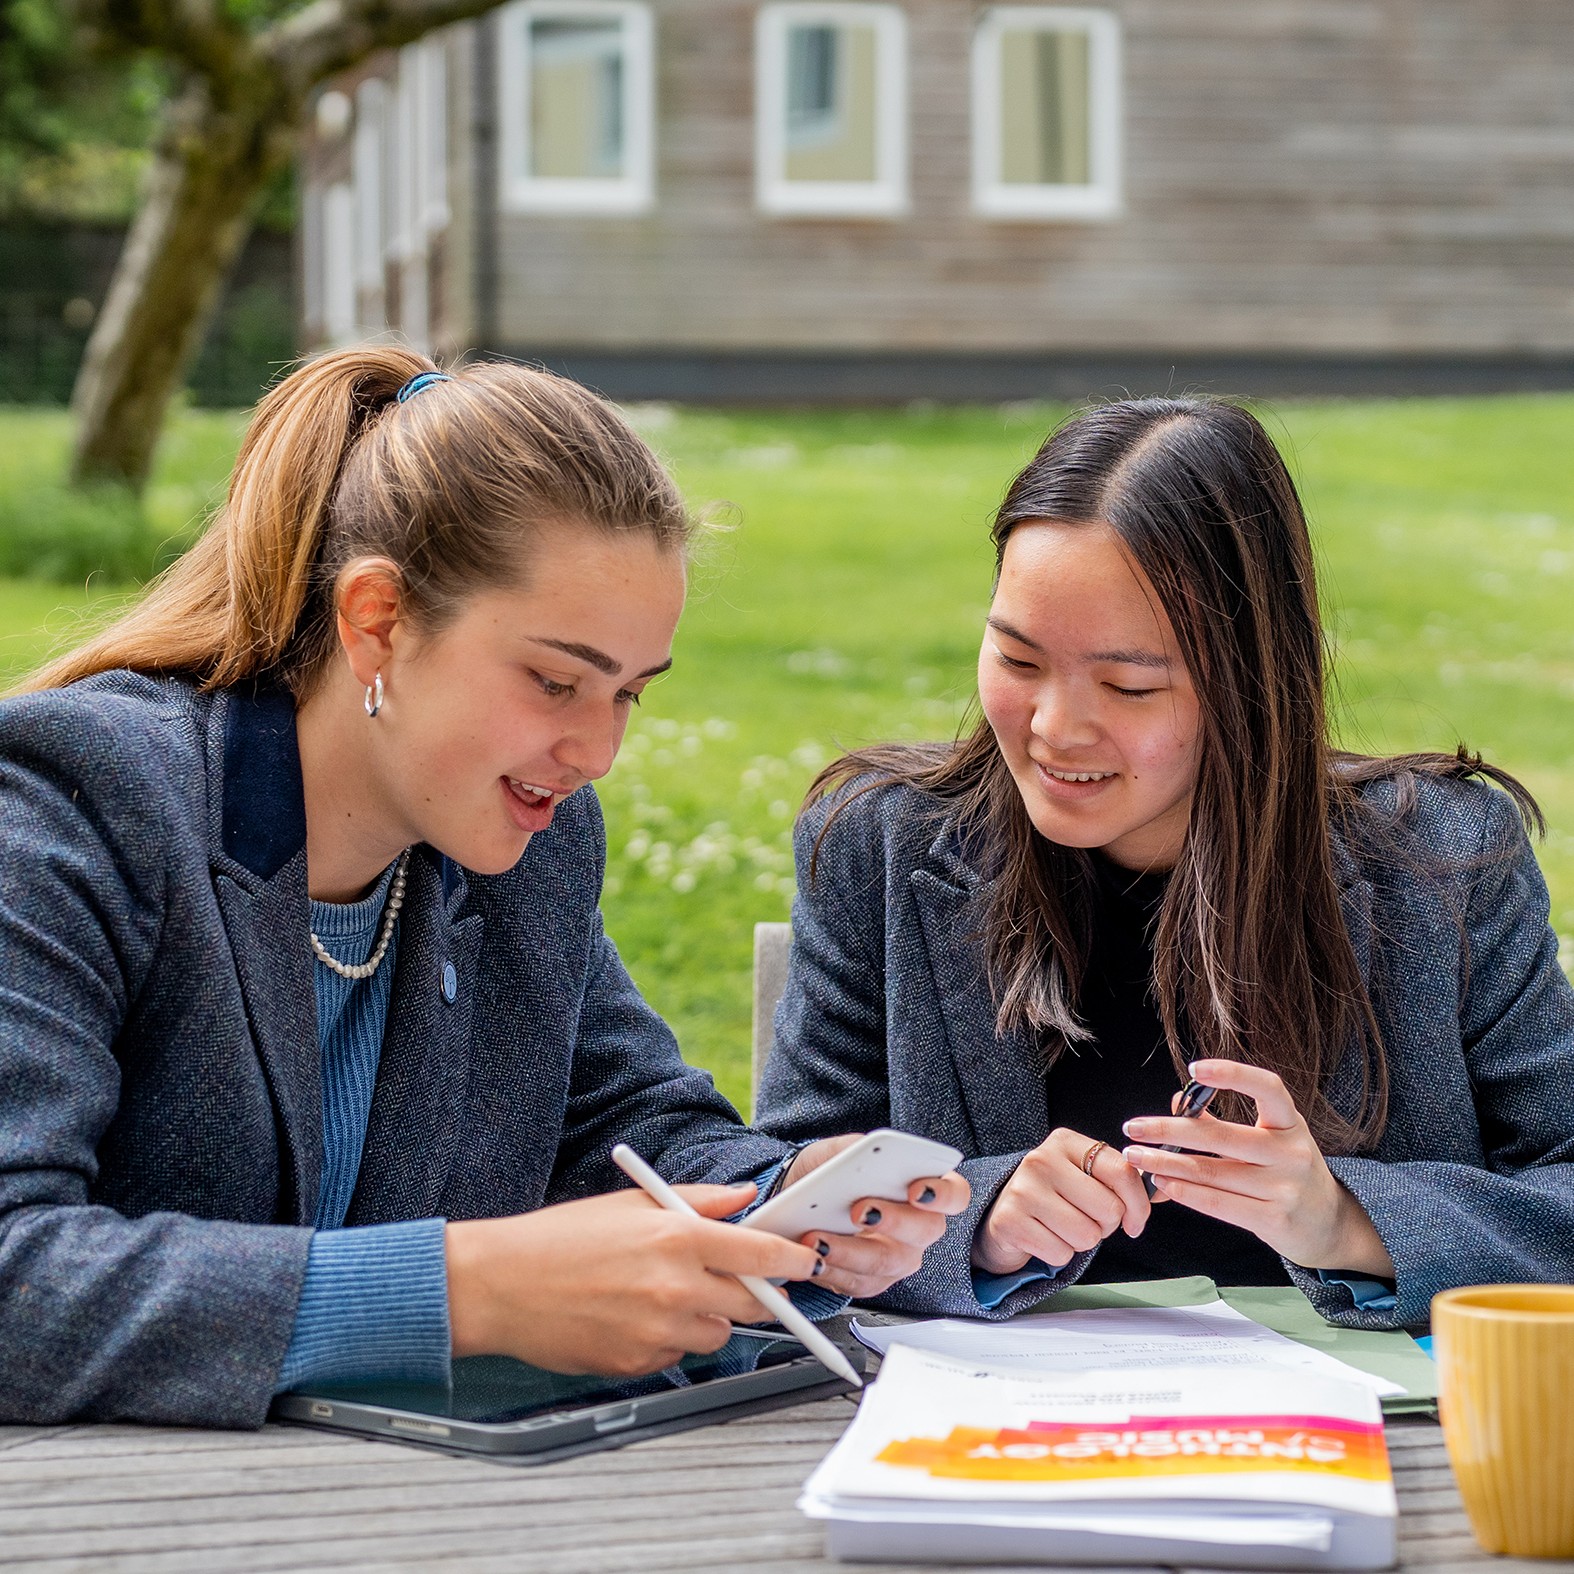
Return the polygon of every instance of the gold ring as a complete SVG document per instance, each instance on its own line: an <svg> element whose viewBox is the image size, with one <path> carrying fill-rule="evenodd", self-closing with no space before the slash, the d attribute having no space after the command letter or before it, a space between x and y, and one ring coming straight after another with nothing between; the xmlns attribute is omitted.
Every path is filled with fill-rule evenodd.
<svg viewBox="0 0 1574 1574"><path fill-rule="evenodd" d="M1104 1150L1108 1145L1105 1141L1100 1140L1093 1143L1086 1152L1081 1164L1082 1173L1091 1177L1094 1165L1100 1152Z"/></svg>

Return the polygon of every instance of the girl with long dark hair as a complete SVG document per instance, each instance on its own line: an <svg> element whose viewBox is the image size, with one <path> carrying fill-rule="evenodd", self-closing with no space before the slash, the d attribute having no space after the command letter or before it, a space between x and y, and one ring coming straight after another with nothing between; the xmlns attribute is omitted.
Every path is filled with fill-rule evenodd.
<svg viewBox="0 0 1574 1574"><path fill-rule="evenodd" d="M799 879L792 960L756 1118L779 1137L894 1123L962 1146L974 1204L890 1302L911 1310L1010 1311L1078 1278L1110 1280L1206 1273L1223 1283L1298 1283L1329 1318L1381 1326L1424 1322L1432 1294L1461 1282L1574 1279L1574 999L1559 966L1544 884L1525 836L1540 814L1520 784L1469 754L1360 758L1330 745L1314 563L1299 497L1273 442L1252 414L1226 401L1153 398L1094 407L1061 425L1012 484L993 524L997 579L979 661L980 722L954 745L871 747L840 759L816 780L797 832ZM1209 1113L1188 1121L1168 1113L1189 1076L1219 1091Z"/></svg>

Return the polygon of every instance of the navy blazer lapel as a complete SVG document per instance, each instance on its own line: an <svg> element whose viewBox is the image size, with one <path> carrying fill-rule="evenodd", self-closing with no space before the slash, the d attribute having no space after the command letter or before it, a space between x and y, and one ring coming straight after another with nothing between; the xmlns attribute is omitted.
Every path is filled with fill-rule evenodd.
<svg viewBox="0 0 1574 1574"><path fill-rule="evenodd" d="M400 916L395 978L359 1174L345 1222L350 1226L435 1216L461 1135L470 1061L470 1034L483 920L479 914L455 919L466 898L465 878L452 863L424 846L411 859L405 904Z"/></svg>
<svg viewBox="0 0 1574 1574"><path fill-rule="evenodd" d="M214 709L210 760L219 773L217 844L212 853L217 901L234 956L248 1020L273 1099L279 1126L281 1175L289 1176L291 1195L281 1199L281 1214L302 1225L314 1219L322 1164L321 1067L317 1036L306 877L305 814L292 699L281 690L237 691L221 696Z"/></svg>
<svg viewBox="0 0 1574 1574"><path fill-rule="evenodd" d="M980 1155L1009 1153L1036 1146L1047 1134L1047 1097L1043 1064L1033 1047L1019 1034L996 1036L993 1006L974 929L980 921L982 882L953 846L950 827L945 828L931 849L931 867L915 869L910 878L948 1044Z"/></svg>

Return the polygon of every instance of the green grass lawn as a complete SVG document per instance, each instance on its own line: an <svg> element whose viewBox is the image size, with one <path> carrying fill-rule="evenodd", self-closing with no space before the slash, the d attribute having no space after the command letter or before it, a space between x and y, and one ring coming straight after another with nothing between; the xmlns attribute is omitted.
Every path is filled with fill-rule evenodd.
<svg viewBox="0 0 1574 1574"><path fill-rule="evenodd" d="M989 588L988 518L1005 485L1057 415L1050 407L899 412L729 415L645 409L635 415L696 504L720 503L725 528L706 544L671 675L652 687L604 793L610 828L607 924L649 998L675 1026L689 1059L711 1068L730 1097L747 1102L751 925L787 916L791 885L789 823L809 776L838 749L879 738L950 735L970 695L977 638ZM1372 750L1451 748L1461 739L1522 776L1543 801L1553 828L1543 851L1559 933L1574 939L1574 468L1574 397L1285 406L1270 416L1308 499L1337 656L1339 726L1348 746ZM175 422L150 498L160 528L178 535L215 494L240 429L236 417L189 412ZM120 591L0 582L0 678L19 673ZM30 479L62 459L67 432L62 413L0 411L0 486Z"/></svg>

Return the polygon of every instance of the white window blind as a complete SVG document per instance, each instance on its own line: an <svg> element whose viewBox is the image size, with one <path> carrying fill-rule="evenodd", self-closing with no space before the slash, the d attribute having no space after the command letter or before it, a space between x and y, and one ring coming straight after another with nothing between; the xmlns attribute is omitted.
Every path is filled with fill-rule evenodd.
<svg viewBox="0 0 1574 1574"><path fill-rule="evenodd" d="M354 193L349 182L339 182L330 186L324 194L322 208L323 264L323 327L328 341L336 345L352 342L356 336L357 326L354 260Z"/></svg>
<svg viewBox="0 0 1574 1574"><path fill-rule="evenodd" d="M383 151L385 134L385 84L374 77L360 83L355 96L355 126L352 150L352 176L354 189L356 244L356 280L363 289L381 289L384 283L385 221Z"/></svg>

